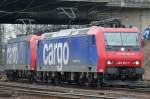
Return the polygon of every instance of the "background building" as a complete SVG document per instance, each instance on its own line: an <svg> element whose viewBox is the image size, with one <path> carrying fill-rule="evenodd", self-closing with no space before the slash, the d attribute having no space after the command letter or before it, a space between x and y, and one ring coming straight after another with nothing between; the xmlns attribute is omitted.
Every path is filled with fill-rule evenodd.
<svg viewBox="0 0 150 99"><path fill-rule="evenodd" d="M150 25L150 0L110 0L108 4L108 6L116 7L120 8L120 17L124 25L125 24L127 26L132 25L137 27L142 31L147 27Z"/></svg>

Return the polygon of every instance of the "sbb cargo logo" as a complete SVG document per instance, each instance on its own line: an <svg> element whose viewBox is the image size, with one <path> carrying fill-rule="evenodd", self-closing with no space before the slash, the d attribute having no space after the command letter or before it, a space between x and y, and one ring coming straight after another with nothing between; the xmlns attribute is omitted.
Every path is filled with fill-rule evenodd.
<svg viewBox="0 0 150 99"><path fill-rule="evenodd" d="M12 46L14 47L8 47L7 50L7 64L17 64L18 62L18 47L16 46Z"/></svg>
<svg viewBox="0 0 150 99"><path fill-rule="evenodd" d="M62 70L62 66L65 65L67 65L69 60L69 47L67 42L62 43L58 42L60 43L54 43L44 44L43 53L43 59L44 65L57 65L57 70L60 71Z"/></svg>

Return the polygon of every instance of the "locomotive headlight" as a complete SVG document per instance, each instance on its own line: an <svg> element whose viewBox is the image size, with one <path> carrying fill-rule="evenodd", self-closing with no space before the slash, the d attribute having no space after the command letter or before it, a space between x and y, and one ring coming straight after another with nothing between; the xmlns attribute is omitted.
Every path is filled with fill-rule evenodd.
<svg viewBox="0 0 150 99"><path fill-rule="evenodd" d="M138 61L134 61L133 64L138 65L141 63Z"/></svg>
<svg viewBox="0 0 150 99"><path fill-rule="evenodd" d="M109 65L113 64L113 61L107 61L108 66Z"/></svg>
<svg viewBox="0 0 150 99"><path fill-rule="evenodd" d="M139 65L139 61L135 61L135 64L138 65Z"/></svg>
<svg viewBox="0 0 150 99"><path fill-rule="evenodd" d="M111 63L111 61L107 61L107 64L110 65Z"/></svg>
<svg viewBox="0 0 150 99"><path fill-rule="evenodd" d="M125 51L125 48L123 47L122 46L120 50L122 51Z"/></svg>

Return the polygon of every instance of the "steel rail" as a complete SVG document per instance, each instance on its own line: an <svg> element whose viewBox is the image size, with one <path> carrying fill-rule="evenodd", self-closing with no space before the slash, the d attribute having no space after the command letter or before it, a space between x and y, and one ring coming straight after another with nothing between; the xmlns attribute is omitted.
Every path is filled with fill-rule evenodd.
<svg viewBox="0 0 150 99"><path fill-rule="evenodd" d="M52 96L59 97L72 98L70 97L79 98L84 97L86 99L86 98L90 99L94 98L93 99L97 98L100 99L115 99L117 98L113 96L125 96L138 97L142 97L141 95L129 93L130 94L120 93L120 91L132 92L135 92L150 93L150 89L148 86L148 89L145 85L144 89L142 85L142 87L135 87L135 86L123 88L119 87L113 87L95 88L84 88L76 87L78 88L66 86L70 88L68 88L59 86L45 85L31 84L27 84L15 82L0 82L0 88L4 88L13 90L19 94L23 93L26 94L46 96ZM116 91L118 92L115 92ZM143 96L144 98L144 95Z"/></svg>
<svg viewBox="0 0 150 99"><path fill-rule="evenodd" d="M55 91L44 89L46 90L42 90L45 88L40 89L42 88L35 88L28 86L24 87L26 86L19 86L11 84L13 85L9 84L11 83L7 84L8 83L2 84L1 82L0 86L0 90L2 87L2 89L6 88L4 89L8 89L14 92L11 93L14 94L26 94L30 95L45 96L50 96L63 98L74 99L84 98L85 99L116 99L116 97L106 96L107 95L92 94L87 93L83 92L84 93L80 92L82 93L73 92L69 92L65 91L67 92L64 91L64 92L60 90L61 91L57 91L53 90Z"/></svg>

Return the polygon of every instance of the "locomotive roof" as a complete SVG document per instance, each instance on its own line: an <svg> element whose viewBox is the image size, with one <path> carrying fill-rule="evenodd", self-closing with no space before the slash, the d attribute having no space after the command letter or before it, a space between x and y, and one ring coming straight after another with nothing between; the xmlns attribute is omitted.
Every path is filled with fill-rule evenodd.
<svg viewBox="0 0 150 99"><path fill-rule="evenodd" d="M10 43L21 42L19 41L24 41L28 39L29 35L27 36L21 36L14 38L13 38L9 40L8 41L8 45Z"/></svg>
<svg viewBox="0 0 150 99"><path fill-rule="evenodd" d="M69 29L61 30L57 32L53 32L41 34L45 37L44 38L62 37L66 36L64 37L71 36L80 35L84 35L88 34L88 31L91 30L95 30L99 29L104 32L109 31L116 31L114 32L124 31L129 32L130 30L130 32L134 31L138 31L138 29L134 27L132 28L109 28L94 26L93 26L89 28L75 29Z"/></svg>
<svg viewBox="0 0 150 99"><path fill-rule="evenodd" d="M61 30L57 32L44 33L43 36L46 38L50 38L53 37L51 38L56 37L62 37L66 36L79 35L87 34L89 29L90 28L83 28L81 29L71 29Z"/></svg>

